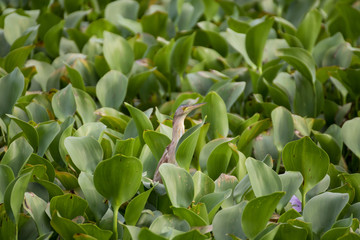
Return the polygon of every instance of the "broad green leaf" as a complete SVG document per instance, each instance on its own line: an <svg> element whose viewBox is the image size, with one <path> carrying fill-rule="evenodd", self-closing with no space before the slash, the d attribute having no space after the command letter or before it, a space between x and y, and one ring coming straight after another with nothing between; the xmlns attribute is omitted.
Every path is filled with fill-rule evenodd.
<svg viewBox="0 0 360 240"><path fill-rule="evenodd" d="M135 123L140 141L143 145L144 144L143 133L146 130L154 130L151 122L144 112L134 107L127 103L125 103L125 105L129 111Z"/></svg>
<svg viewBox="0 0 360 240"><path fill-rule="evenodd" d="M99 81L96 86L96 94L100 102L103 107L111 107L117 109L119 109L125 98L128 81L127 77L120 72L119 71L111 70L102 77Z"/></svg>
<svg viewBox="0 0 360 240"><path fill-rule="evenodd" d="M274 18L269 18L267 19L266 19L262 22L254 26L250 27L250 28L246 33L245 43L246 45L246 51L249 57L254 64L260 69L262 68L262 58L263 52L268 35L274 21Z"/></svg>
<svg viewBox="0 0 360 240"><path fill-rule="evenodd" d="M228 134L229 128L228 123L226 106L224 102L220 96L215 92L211 92L209 93L208 93L203 102L206 103L202 108L202 113L203 119L206 115L207 116L206 121L211 124L208 133L208 137L211 139L222 137L226 137Z"/></svg>
<svg viewBox="0 0 360 240"><path fill-rule="evenodd" d="M269 195L264 196L253 199L247 203L243 211L241 222L242 228L247 237L251 238L255 238L262 230L264 230L278 203L285 194L284 192L276 192Z"/></svg>
<svg viewBox="0 0 360 240"><path fill-rule="evenodd" d="M140 194L130 201L130 202L126 208L125 214L124 217L127 225L135 225L140 217L143 210L151 192L152 192L153 188L152 188L148 190L147 191Z"/></svg>
<svg viewBox="0 0 360 240"><path fill-rule="evenodd" d="M106 129L106 127L103 123L99 122L90 122L82 125L82 126L78 128L74 135L76 137L84 137L86 136L94 138L95 140L99 140L102 138L103 134Z"/></svg>
<svg viewBox="0 0 360 240"><path fill-rule="evenodd" d="M303 214L305 222L312 222L312 231L319 235L329 230L348 201L349 197L347 194L335 193L326 192L316 196L309 200L306 204L304 208ZM328 210L331 209L331 211Z"/></svg>
<svg viewBox="0 0 360 240"><path fill-rule="evenodd" d="M49 195L49 199L51 200L52 198L56 196L63 195L64 193L60 187L52 182L50 182L46 180L40 179L35 176L34 178L35 182L36 182L43 186L47 191Z"/></svg>
<svg viewBox="0 0 360 240"><path fill-rule="evenodd" d="M10 14L5 17L3 25L5 38L10 45L11 45L20 37L31 27L35 25L36 25L36 23L32 17L21 15L15 12Z"/></svg>
<svg viewBox="0 0 360 240"><path fill-rule="evenodd" d="M288 171L300 171L304 179L303 186L303 194L305 194L321 180L325 177L329 164L329 158L325 151L317 146L309 137L304 137L298 140L288 143L283 150L282 157L285 168Z"/></svg>
<svg viewBox="0 0 360 240"><path fill-rule="evenodd" d="M12 113L13 108L17 100L22 94L25 84L24 77L19 68L15 68L12 72L5 76L1 78L0 79L0 117L2 117L6 114L8 114Z"/></svg>
<svg viewBox="0 0 360 240"><path fill-rule="evenodd" d="M54 113L57 118L61 121L65 121L65 120L68 116L72 116L75 114L76 108L76 104L75 97L72 90L72 85L68 84L66 87L55 93L53 97L51 102Z"/></svg>
<svg viewBox="0 0 360 240"><path fill-rule="evenodd" d="M160 160L167 146L170 144L171 140L165 135L161 133L150 130L146 130L148 131L144 131L143 137L145 142L149 147L151 151L156 159L156 160Z"/></svg>
<svg viewBox="0 0 360 240"><path fill-rule="evenodd" d="M340 178L342 181L348 183L354 188L355 192L355 196L354 201L357 202L359 201L360 197L360 184L359 186L360 178L360 174L358 173L349 174L347 173L341 173Z"/></svg>
<svg viewBox="0 0 360 240"><path fill-rule="evenodd" d="M177 216L182 219L186 220L190 225L192 227L200 226L204 226L208 225L207 221L198 213L195 212L189 209L181 207L182 208L178 208L174 207L172 209L175 216ZM204 203L203 205L204 209L207 215L206 209Z"/></svg>
<svg viewBox="0 0 360 240"><path fill-rule="evenodd" d="M168 239L160 235L154 233L148 229L146 228L142 228L139 234L138 235L138 239L142 239L157 240L165 240Z"/></svg>
<svg viewBox="0 0 360 240"><path fill-rule="evenodd" d="M141 23L143 31L144 32L152 34L154 37L158 37L158 36L166 38L167 36L167 24L168 14L164 12L158 11L148 15L144 15L141 20Z"/></svg>
<svg viewBox="0 0 360 240"><path fill-rule="evenodd" d="M9 166L2 164L0 164L0 203L3 203L4 201L4 196L7 186L15 179L14 174L12 170Z"/></svg>
<svg viewBox="0 0 360 240"><path fill-rule="evenodd" d="M327 153L330 159L330 162L334 164L338 164L341 158L341 148L336 141L335 138L330 135L325 133L321 133L317 131L313 131L315 138L317 139L321 146Z"/></svg>
<svg viewBox="0 0 360 240"><path fill-rule="evenodd" d="M26 192L25 195L24 203L23 205L26 210L34 220L36 224L39 234L40 235L46 234L47 233L51 231L51 227L50 225L48 216L47 216L45 211L47 206L47 203L42 199L33 193L32 192L30 193Z"/></svg>
<svg viewBox="0 0 360 240"><path fill-rule="evenodd" d="M68 172L62 171L56 171L56 177L60 182L66 190L73 190L79 187L79 185L76 176Z"/></svg>
<svg viewBox="0 0 360 240"><path fill-rule="evenodd" d="M303 181L303 178L300 172L291 171L287 171L283 174L279 175L282 185L282 189L285 193L285 194L279 202L277 206L277 211L280 212L289 202L291 198L297 191L301 185Z"/></svg>
<svg viewBox="0 0 360 240"><path fill-rule="evenodd" d="M246 83L244 82L231 82L222 85L216 88L212 88L212 90L216 91L220 97L224 100L227 110L228 111L230 111L230 109L240 96L243 92L245 88Z"/></svg>
<svg viewBox="0 0 360 240"><path fill-rule="evenodd" d="M170 236L172 230L176 230L184 232L190 231L190 227L188 223L184 220L180 219L177 217L173 215L162 215L154 220L148 229L154 233L159 234L166 237L170 237L169 234Z"/></svg>
<svg viewBox="0 0 360 240"><path fill-rule="evenodd" d="M180 167L185 168L183 169L189 170L191 162L192 161L195 150L198 140L200 133L201 128L203 124L199 124L195 126L186 131L180 139L176 147L176 161Z"/></svg>
<svg viewBox="0 0 360 240"><path fill-rule="evenodd" d="M271 122L270 119L265 119L256 122L247 127L246 128L242 133L238 142L237 146L240 151L242 151L247 148L250 143L251 145L251 141L257 137L260 134L271 126Z"/></svg>
<svg viewBox="0 0 360 240"><path fill-rule="evenodd" d="M95 121L96 117L94 113L97 107L94 101L87 92L81 90L76 88L72 88L73 94L75 98L76 105L76 109L81 118L83 123L86 123Z"/></svg>
<svg viewBox="0 0 360 240"><path fill-rule="evenodd" d="M87 234L95 238L96 239L102 239L106 240L111 238L112 234L112 232L111 231L102 229L97 226L97 225L89 223L79 225L87 232Z"/></svg>
<svg viewBox="0 0 360 240"><path fill-rule="evenodd" d="M216 179L215 184L215 192L224 192L231 189L232 193L238 183L239 182L236 177L228 174L225 174L223 173ZM221 206L223 209L234 205L234 198L232 194L231 196L224 201Z"/></svg>
<svg viewBox="0 0 360 240"><path fill-rule="evenodd" d="M52 26L46 33L44 37L44 42L45 48L47 52L50 56L54 58L58 56L59 55L60 41L63 32L63 28L65 23L65 21L63 20L61 21L55 25Z"/></svg>
<svg viewBox="0 0 360 240"><path fill-rule="evenodd" d="M215 238L218 239L230 240L233 239L230 235L238 237L242 239L246 239L246 236L242 228L241 222L243 212L246 205L246 204L247 203L243 202L241 203L236 205L222 210L217 213L214 218L213 223L213 233Z"/></svg>
<svg viewBox="0 0 360 240"><path fill-rule="evenodd" d="M103 153L101 146L98 141L91 137L87 136L83 137L70 137L66 138L64 142L66 150L67 150L73 162L77 168L84 172L93 173L95 169L102 159Z"/></svg>
<svg viewBox="0 0 360 240"><path fill-rule="evenodd" d="M96 219L99 220L103 217L108 208L107 204L102 200L104 200L102 196L97 192L95 186L94 187L93 175L89 173L83 172L81 172L78 178L78 181L81 189L87 202L88 202L89 207L94 214Z"/></svg>
<svg viewBox="0 0 360 240"><path fill-rule="evenodd" d="M278 49L279 53L279 57L284 60L291 65L297 70L309 81L313 84L315 84L316 79L316 75L315 62L314 60L308 51L301 48L297 48L293 47L292 48L288 48Z"/></svg>
<svg viewBox="0 0 360 240"><path fill-rule="evenodd" d="M259 197L271 194L282 190L282 185L281 181L279 177L274 170L262 162L252 158L248 158L245 163L247 169L251 184L253 190L256 197Z"/></svg>
<svg viewBox="0 0 360 240"><path fill-rule="evenodd" d="M174 207L183 207L187 208L193 200L194 196L194 184L191 175L184 169L168 163L164 163L159 167L159 171L161 175L163 181L168 195L171 202Z"/></svg>
<svg viewBox="0 0 360 240"><path fill-rule="evenodd" d="M94 173L94 183L95 187L98 192L109 200L115 209L119 207L119 206L133 197L137 191L141 183L142 168L142 164L137 158L119 155L115 155L115 156L109 159L101 161L97 166Z"/></svg>
<svg viewBox="0 0 360 240"><path fill-rule="evenodd" d="M68 73L68 76L70 80L72 86L76 88L78 88L84 91L86 90L85 88L84 81L80 73L74 68L66 64L65 66Z"/></svg>
<svg viewBox="0 0 360 240"><path fill-rule="evenodd" d="M308 233L306 229L302 228L286 223L280 225L277 233L276 238L283 239L287 239L298 240L307 239L307 237Z"/></svg>
<svg viewBox="0 0 360 240"><path fill-rule="evenodd" d="M31 145L34 149L35 151L38 147L39 141L39 137L37 132L35 128L30 124L12 115L8 115L10 114L6 115L15 122L22 130L25 136L28 140Z"/></svg>
<svg viewBox="0 0 360 240"><path fill-rule="evenodd" d="M31 52L34 48L34 46L24 46L11 51L6 57L4 67L7 72L11 72L12 71L17 67L21 68L25 65L24 64Z"/></svg>
<svg viewBox="0 0 360 240"><path fill-rule="evenodd" d="M296 35L299 39L304 47L306 49L310 52L312 52L312 49L316 41L321 28L322 17L320 12L316 9L313 9L308 12L298 28Z"/></svg>
<svg viewBox="0 0 360 240"><path fill-rule="evenodd" d="M274 130L273 135L274 139L274 143L280 153L284 147L284 146L294 138L294 126L292 116L290 112L286 109L283 107L278 107L272 111L271 114L272 121Z"/></svg>
<svg viewBox="0 0 360 240"><path fill-rule="evenodd" d="M134 152L135 140L134 138L128 138L130 139L122 140L118 140L117 138L114 148L114 155L119 154L121 154L127 156L134 156Z"/></svg>
<svg viewBox="0 0 360 240"><path fill-rule="evenodd" d="M54 230L65 240L71 240L75 234L81 233L86 234L86 232L84 228L83 228L78 224L69 219L68 219L61 217L59 213L55 210L55 211L52 216L52 219L50 223Z"/></svg>
<svg viewBox="0 0 360 240"><path fill-rule="evenodd" d="M66 195L57 196L52 198L50 202L50 211L51 215L53 215L55 211L61 215L63 217L71 220L78 216L83 216L88 205L86 201L78 196L74 194L64 194Z"/></svg>
<svg viewBox="0 0 360 240"><path fill-rule="evenodd" d="M29 143L22 137L21 137L19 138L18 138L10 144L9 148L4 155L0 163L6 165L11 168L14 176L17 176L24 167L33 152L33 149Z"/></svg>
<svg viewBox="0 0 360 240"><path fill-rule="evenodd" d="M194 183L194 199L196 203L199 199L208 194L214 192L215 186L214 181L207 175L199 171L197 171L193 176L192 178Z"/></svg>
<svg viewBox="0 0 360 240"><path fill-rule="evenodd" d="M345 122L341 130L345 145L357 156L360 157L360 137L358 134L354 134L359 131L360 131L360 118L358 117L353 119L352 119Z"/></svg>
<svg viewBox="0 0 360 240"><path fill-rule="evenodd" d="M172 238L172 240L204 240L208 239L208 236L202 234L197 230L196 229L183 233L181 233Z"/></svg>
<svg viewBox="0 0 360 240"><path fill-rule="evenodd" d="M210 193L206 195L199 199L198 203L203 203L207 206L206 207L208 214L209 221L210 223L212 222L215 215L216 214L223 203L223 202L231 196L231 189L229 189L223 192L216 192Z"/></svg>
<svg viewBox="0 0 360 240"><path fill-rule="evenodd" d="M5 192L4 197L4 204L6 212L9 217L15 224L19 223L21 207L24 199L24 195L27 187L32 175L32 171L29 172L18 177L11 182L8 186Z"/></svg>
<svg viewBox="0 0 360 240"><path fill-rule="evenodd" d="M172 49L170 59L171 66L179 75L183 74L187 66L192 50L195 34L194 32L192 35L180 37L181 38L177 39Z"/></svg>
<svg viewBox="0 0 360 240"><path fill-rule="evenodd" d="M134 58L134 54L132 49L128 42L124 38L119 35L110 32L104 31L104 41L103 48L104 56L110 68L110 69L119 71L126 76L131 70L133 64Z"/></svg>
<svg viewBox="0 0 360 240"><path fill-rule="evenodd" d="M59 132L60 131L60 127L58 123L54 121L51 121L47 122L39 123L36 129L39 137L39 144L37 153L39 156L43 156L48 149L48 148Z"/></svg>

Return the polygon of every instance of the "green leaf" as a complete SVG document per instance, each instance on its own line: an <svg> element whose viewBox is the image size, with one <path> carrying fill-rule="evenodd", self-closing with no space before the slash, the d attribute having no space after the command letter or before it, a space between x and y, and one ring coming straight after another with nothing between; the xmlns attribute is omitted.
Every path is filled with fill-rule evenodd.
<svg viewBox="0 0 360 240"><path fill-rule="evenodd" d="M76 103L74 95L72 89L72 85L68 84L66 87L55 93L53 97L51 102L54 113L57 118L61 121L65 121L65 120L68 116L72 116L75 114L76 108Z"/></svg>
<svg viewBox="0 0 360 240"><path fill-rule="evenodd" d="M312 53L312 49L316 41L321 28L322 17L320 11L314 8L315 9L313 9L307 13L305 17L299 26L296 35L301 42L305 49Z"/></svg>
<svg viewBox="0 0 360 240"><path fill-rule="evenodd" d="M57 196L53 197L50 202L50 211L51 215L53 215L55 211L61 215L63 217L71 220L78 216L83 216L88 205L86 201L83 199L74 194L64 194L66 195Z"/></svg>
<svg viewBox="0 0 360 240"><path fill-rule="evenodd" d="M213 223L213 233L215 238L218 239L230 240L233 239L230 235L238 237L242 239L246 239L246 236L243 230L241 225L242 217L246 204L247 203L243 202L241 203L236 205L222 210L217 213L214 218Z"/></svg>
<svg viewBox="0 0 360 240"><path fill-rule="evenodd" d="M30 124L12 115L8 115L10 114L6 115L15 122L22 130L25 136L29 141L31 145L34 149L37 149L38 147L39 141L39 137L37 132L35 128Z"/></svg>
<svg viewBox="0 0 360 240"><path fill-rule="evenodd" d="M69 219L68 219L61 217L59 213L55 210L55 211L52 216L51 222L50 223L54 230L65 240L71 240L75 234L81 233L86 234L86 232L84 228L83 228L78 224Z"/></svg>
<svg viewBox="0 0 360 240"><path fill-rule="evenodd" d="M229 198L231 195L232 190L230 189L227 190L222 192L216 192L210 193L200 198L199 203L203 203L207 206L206 207L208 214L209 221L210 223L212 222L215 215L225 200Z"/></svg>
<svg viewBox="0 0 360 240"><path fill-rule="evenodd" d="M141 23L143 31L144 32L152 34L155 38L159 36L165 38L167 37L167 26L168 14L164 12L158 11L148 15L144 15L141 20Z"/></svg>
<svg viewBox="0 0 360 240"><path fill-rule="evenodd" d="M145 142L149 147L155 158L159 161L161 158L167 146L170 144L171 140L165 135L161 133L150 130L146 130L148 131L144 131L143 137Z"/></svg>
<svg viewBox="0 0 360 240"><path fill-rule="evenodd" d="M330 162L334 164L338 164L341 158L341 148L336 141L334 137L330 135L325 133L323 134L317 131L313 131L315 137L320 144L322 148L326 151L330 159Z"/></svg>
<svg viewBox="0 0 360 240"><path fill-rule="evenodd" d="M193 200L194 196L194 184L191 175L184 169L168 163L164 163L159 167L159 171L161 175L163 181L168 195L171 202L174 207L182 207L187 208Z"/></svg>
<svg viewBox="0 0 360 240"><path fill-rule="evenodd" d="M8 186L5 192L4 197L4 203L5 209L7 214L14 223L17 224L19 223L21 207L23 202L25 192L32 175L32 171L29 172L18 177L11 182Z"/></svg>
<svg viewBox="0 0 360 240"><path fill-rule="evenodd" d="M34 220L36 224L39 234L40 235L46 234L47 233L51 231L51 227L49 221L49 219L45 211L47 206L47 202L46 202L42 199L33 193L30 193L26 192L25 195L24 203L23 205L26 210Z"/></svg>
<svg viewBox="0 0 360 240"><path fill-rule="evenodd" d="M94 183L95 187L98 192L109 200L115 209L125 202L129 200L134 196L138 189L141 183L142 169L142 165L138 158L119 155L115 155L115 156L109 159L101 161L96 168L94 174Z"/></svg>
<svg viewBox="0 0 360 240"><path fill-rule="evenodd" d="M163 237L160 235L154 233L148 229L146 228L142 228L138 236L138 239L142 239L157 240L165 240L168 238Z"/></svg>
<svg viewBox="0 0 360 240"><path fill-rule="evenodd" d="M349 198L348 194L326 192L316 196L309 200L306 204L304 208L303 214L305 222L312 222L312 231L319 235L320 235L330 229L346 204ZM331 211L328 210L331 209Z"/></svg>
<svg viewBox="0 0 360 240"><path fill-rule="evenodd" d="M246 33L245 43L246 47L246 51L249 57L254 64L260 69L262 68L262 58L263 52L269 32L272 27L274 20L274 18L269 18L267 19L266 19L262 22L256 25L251 27Z"/></svg>
<svg viewBox="0 0 360 240"><path fill-rule="evenodd" d="M226 137L228 134L229 129L228 124L226 105L222 99L217 93L212 91L207 94L203 102L206 103L202 108L202 113L203 119L206 115L207 117L206 119L209 124L210 122L210 127L208 133L208 138L213 139L221 137Z"/></svg>
<svg viewBox="0 0 360 240"><path fill-rule="evenodd" d="M92 236L96 239L102 239L106 240L111 238L112 234L112 232L108 230L104 230L98 227L97 225L89 223L79 225L88 233L88 235Z"/></svg>
<svg viewBox="0 0 360 240"><path fill-rule="evenodd" d="M146 130L154 130L151 122L144 112L134 107L127 103L125 103L125 105L129 111L135 123L140 141L142 145L144 144L143 133Z"/></svg>
<svg viewBox="0 0 360 240"><path fill-rule="evenodd" d="M104 31L104 41L103 48L104 56L110 68L110 69L119 71L125 75L127 75L131 71L134 60L134 54L132 49L128 42L124 38L119 35L110 32Z"/></svg>
<svg viewBox="0 0 360 240"><path fill-rule="evenodd" d="M243 92L245 89L246 83L244 82L230 82L225 84L224 84L216 88L212 88L212 90L216 91L220 97L224 100L227 110L228 111L230 111L230 109L240 96Z"/></svg>
<svg viewBox="0 0 360 240"><path fill-rule="evenodd" d="M274 170L262 162L252 158L248 158L245 163L247 169L251 184L253 190L256 197L259 197L271 194L282 190L282 184L280 179Z"/></svg>
<svg viewBox="0 0 360 240"><path fill-rule="evenodd" d="M84 172L93 173L98 164L101 162L103 155L103 151L98 141L91 137L86 136L84 137L67 137L64 142L65 147L69 154L73 162L77 168Z"/></svg>
<svg viewBox="0 0 360 240"><path fill-rule="evenodd" d="M247 127L242 133L238 142L237 146L240 151L242 151L247 148L250 143L251 145L251 141L257 137L260 134L271 126L271 122L270 119L265 119L256 122Z"/></svg>
<svg viewBox="0 0 360 240"><path fill-rule="evenodd" d="M185 168L183 169L189 170L191 162L192 161L195 150L198 140L200 133L201 128L204 124L199 124L195 126L186 131L181 137L176 147L176 161L180 167Z"/></svg>
<svg viewBox="0 0 360 240"><path fill-rule="evenodd" d="M177 217L173 215L163 215L161 216L156 218L152 223L149 229L151 231L156 234L161 234L161 235L166 237L170 237L169 235L171 234L172 230L177 230L182 232L186 232L190 230L190 227L188 223L184 220L182 220ZM139 239L141 239L140 236L139 234Z"/></svg>
<svg viewBox="0 0 360 240"><path fill-rule="evenodd" d="M24 167L33 152L33 149L29 143L22 137L18 138L10 144L9 148L4 155L0 163L6 165L12 169L13 175L17 176Z"/></svg>
<svg viewBox="0 0 360 240"><path fill-rule="evenodd" d="M196 229L183 233L181 233L172 238L172 240L204 240L208 239L208 236L202 234L197 230Z"/></svg>
<svg viewBox="0 0 360 240"><path fill-rule="evenodd" d="M108 207L106 203L104 203L103 198L96 190L95 185L94 187L93 175L89 173L83 172L81 172L78 178L78 182L86 200L88 203L89 207L94 214L96 219L99 220L103 217L105 213L108 209Z"/></svg>
<svg viewBox="0 0 360 240"><path fill-rule="evenodd" d="M4 201L4 196L7 186L15 179L14 174L12 170L9 166L2 164L0 164L0 203L3 203Z"/></svg>
<svg viewBox="0 0 360 240"><path fill-rule="evenodd" d="M279 57L284 60L291 65L297 70L309 81L313 84L315 84L316 79L316 75L315 62L313 58L308 51L301 48L297 48L293 47L292 48L288 48L278 49L279 53Z"/></svg>
<svg viewBox="0 0 360 240"><path fill-rule="evenodd" d="M9 113L8 114L12 113L13 108L17 100L22 94L25 84L24 77L19 68L15 68L12 72L5 76L1 78L0 79L0 117L2 117L6 114Z"/></svg>
<svg viewBox="0 0 360 240"><path fill-rule="evenodd" d="M84 81L79 71L72 67L67 64L65 64L66 69L68 73L68 76L73 87L78 88L84 91L86 90L85 88Z"/></svg>
<svg viewBox="0 0 360 240"><path fill-rule="evenodd" d="M282 157L285 168L288 171L298 171L302 174L304 179L303 186L303 194L305 194L320 181L325 177L329 164L329 158L325 151L317 146L309 137L304 137L298 140L288 143L283 150Z"/></svg>
<svg viewBox="0 0 360 240"><path fill-rule="evenodd" d="M97 107L94 101L87 92L81 90L76 88L72 88L73 94L75 98L76 106L77 111L81 118L83 123L94 122L96 118L96 117L94 113Z"/></svg>
<svg viewBox="0 0 360 240"><path fill-rule="evenodd" d="M47 52L50 56L54 58L58 56L59 55L60 41L63 32L63 28L65 23L65 21L63 20L61 21L55 25L52 26L46 33L44 37L44 42L45 48Z"/></svg>
<svg viewBox="0 0 360 240"><path fill-rule="evenodd" d="M102 77L99 81L96 86L96 94L100 102L103 107L111 107L117 109L119 109L125 98L128 81L127 77L120 72L119 71L111 70Z"/></svg>
<svg viewBox="0 0 360 240"><path fill-rule="evenodd" d="M280 153L284 147L284 146L294 138L294 125L291 113L286 109L283 107L278 107L271 112L271 117L273 125L274 133L273 131L274 143Z"/></svg>
<svg viewBox="0 0 360 240"><path fill-rule="evenodd" d="M125 214L124 217L127 225L135 225L140 217L143 210L151 192L152 192L153 188L152 188L147 191L140 194L130 201L130 202L126 208Z"/></svg>
<svg viewBox="0 0 360 240"><path fill-rule="evenodd" d="M208 225L207 221L201 216L200 217L200 213L197 213L190 209L185 208L181 207L182 208L177 208L173 207L172 209L175 216L177 216L182 219L186 220L190 225L192 227L200 226L204 226ZM207 216L207 214L205 206L203 203L202 205L205 209L204 209L206 213L206 218Z"/></svg>
<svg viewBox="0 0 360 240"><path fill-rule="evenodd" d="M34 48L34 46L24 46L11 51L6 57L5 59L5 63L4 67L7 72L11 72L12 71L17 67L22 68L27 59L31 52Z"/></svg>
<svg viewBox="0 0 360 240"><path fill-rule="evenodd" d="M5 19L3 23L4 32L5 38L10 45L11 45L19 38L31 27L36 25L36 23L33 18L27 16L21 15L15 12L14 12L10 14L6 16L7 15L2 15Z"/></svg>
<svg viewBox="0 0 360 240"><path fill-rule="evenodd" d="M282 185L282 189L285 193L285 194L279 202L277 206L277 211L280 212L289 202L292 196L296 193L303 182L303 178L300 172L291 171L287 171L283 174L279 175Z"/></svg>
<svg viewBox="0 0 360 240"><path fill-rule="evenodd" d="M214 192L215 186L214 181L207 175L199 171L197 171L193 176L192 178L194 183L194 199L196 203L199 199L208 194Z"/></svg>
<svg viewBox="0 0 360 240"><path fill-rule="evenodd" d="M183 74L187 66L192 50L195 34L194 32L193 34L192 34L188 36L184 36L177 39L172 49L170 59L171 66L179 75Z"/></svg>
<svg viewBox="0 0 360 240"><path fill-rule="evenodd" d="M243 211L241 225L242 223L242 228L247 237L251 239L255 237L263 230L264 230L278 203L279 201L285 194L284 192L276 192L269 195L264 196L256 198L248 202Z"/></svg>
<svg viewBox="0 0 360 240"><path fill-rule="evenodd" d="M39 144L37 153L39 156L43 156L48 149L48 148L59 132L60 131L60 127L58 123L54 121L48 121L50 122L45 122L38 124L36 130L39 136Z"/></svg>
<svg viewBox="0 0 360 240"><path fill-rule="evenodd" d="M341 130L344 141L346 145L356 156L360 158L360 136L357 134L353 134L355 133L359 131L360 131L360 119L359 117L346 121L343 126Z"/></svg>

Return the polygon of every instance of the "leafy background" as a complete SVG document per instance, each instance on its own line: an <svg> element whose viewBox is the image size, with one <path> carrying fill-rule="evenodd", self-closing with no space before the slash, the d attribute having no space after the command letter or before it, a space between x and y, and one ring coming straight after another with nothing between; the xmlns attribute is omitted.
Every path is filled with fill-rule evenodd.
<svg viewBox="0 0 360 240"><path fill-rule="evenodd" d="M291 239L359 239L360 199L360 114L359 109L360 87L360 2L351 0L286 1L280 0L253 1L227 0L132 0L112 1L84 0L34 1L2 0L0 23L0 239L9 239ZM180 104L193 104L207 102L204 106L186 119L185 124L187 131L177 146L176 156L179 166L164 164L159 168L164 184L153 184L152 179L157 163L171 138L172 115Z"/></svg>

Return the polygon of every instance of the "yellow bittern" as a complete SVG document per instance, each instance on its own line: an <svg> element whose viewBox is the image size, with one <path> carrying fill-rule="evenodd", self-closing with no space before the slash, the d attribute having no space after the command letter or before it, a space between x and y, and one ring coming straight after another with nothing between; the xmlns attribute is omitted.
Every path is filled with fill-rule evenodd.
<svg viewBox="0 0 360 240"><path fill-rule="evenodd" d="M154 181L161 182L161 177L159 171L160 164L167 163L177 164L175 156L176 154L176 147L181 137L185 132L185 127L184 122L187 115L192 111L204 105L206 103L199 103L201 104L189 105L182 105L178 107L174 115L173 122L172 139L171 143L167 146L161 158L158 163L154 176Z"/></svg>

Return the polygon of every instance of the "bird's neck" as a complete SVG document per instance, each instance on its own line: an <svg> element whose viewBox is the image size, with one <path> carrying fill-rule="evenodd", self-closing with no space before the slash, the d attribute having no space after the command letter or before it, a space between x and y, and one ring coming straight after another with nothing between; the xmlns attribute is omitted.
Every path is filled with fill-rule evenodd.
<svg viewBox="0 0 360 240"><path fill-rule="evenodd" d="M172 138L172 142L177 144L182 135L184 134L185 130L184 125L184 121L186 116L181 116L180 118L174 119L173 123Z"/></svg>

